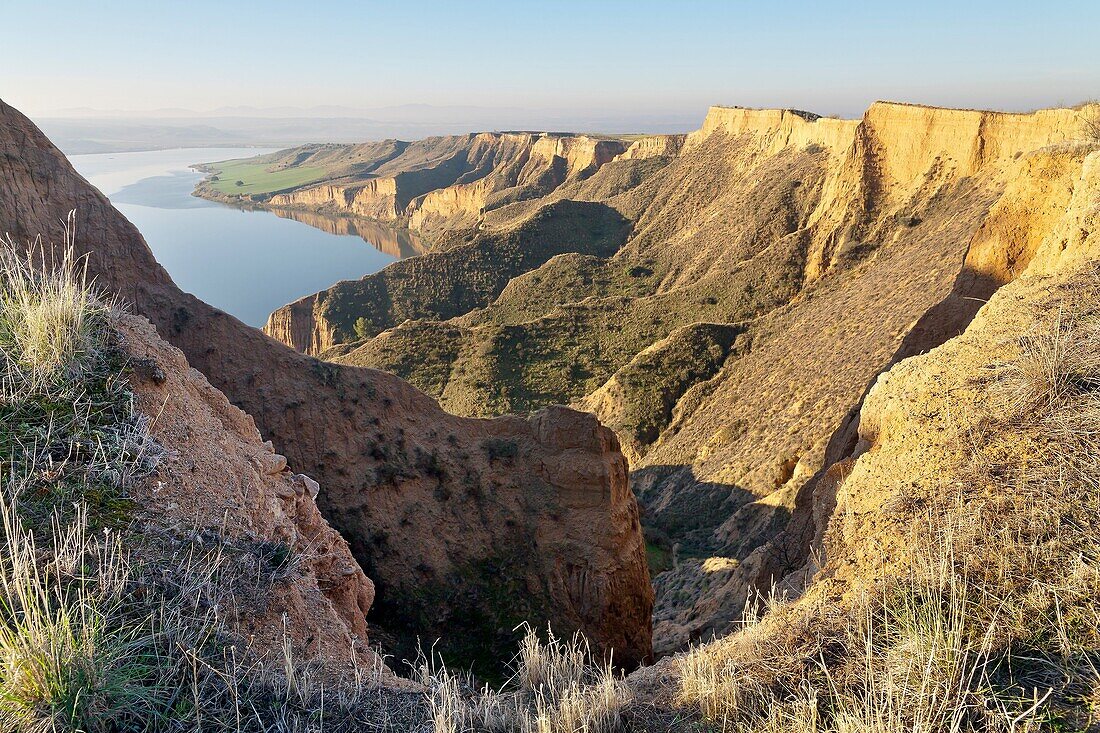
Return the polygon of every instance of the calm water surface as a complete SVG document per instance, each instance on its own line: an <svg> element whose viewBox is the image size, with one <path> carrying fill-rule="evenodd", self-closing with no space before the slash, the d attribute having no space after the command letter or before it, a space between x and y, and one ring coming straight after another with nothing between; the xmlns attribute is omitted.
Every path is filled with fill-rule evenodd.
<svg viewBox="0 0 1100 733"><path fill-rule="evenodd" d="M262 326L271 310L344 279L355 279L376 271L409 251L407 243L381 228L368 229L337 218L294 214L308 223L265 211L240 209L190 196L202 174L189 169L191 164L251 156L272 151L261 149L194 148L171 150L70 156L74 167L94 185L141 231L156 257L181 288L253 326ZM388 254L369 243L378 242Z"/></svg>

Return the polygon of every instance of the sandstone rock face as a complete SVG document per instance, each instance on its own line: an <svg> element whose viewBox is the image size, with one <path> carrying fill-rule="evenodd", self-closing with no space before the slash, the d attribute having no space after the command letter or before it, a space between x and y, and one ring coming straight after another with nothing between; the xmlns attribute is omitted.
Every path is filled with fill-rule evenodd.
<svg viewBox="0 0 1100 733"><path fill-rule="evenodd" d="M346 541L322 518L310 488L316 481L287 469L287 458L274 453L270 443L263 443L252 418L233 405L198 372L190 367L181 352L163 341L145 318L124 315L119 323L125 349L142 367L132 379L138 410L153 418L150 432L167 453L156 474L133 492L144 516L161 530L186 540L189 534L210 531L228 548L270 546L287 555L287 568L272 567L272 574L288 574L288 579L273 581L270 601L257 603L259 608L238 611L233 621L244 637L253 640L253 650L275 663L281 659L284 627L299 659L316 659L333 673L350 673L355 667L388 675L378 657L367 647L368 633L366 618L376 591L353 557ZM155 372L157 379L140 377ZM248 604L267 599L244 599Z"/></svg>
<svg viewBox="0 0 1100 733"><path fill-rule="evenodd" d="M633 160L678 155L686 139L686 135L656 135L642 138L633 142L618 158L622 160Z"/></svg>
<svg viewBox="0 0 1100 733"><path fill-rule="evenodd" d="M814 448L816 455L798 457L792 471L754 477L756 485L775 480L777 488L768 498L748 504L717 530L729 543L754 534L753 525L769 507L788 500L791 514L786 526L724 574L728 591L701 595L691 613L716 618L733 612L721 599L735 597L731 589L765 585L786 575L785 585L798 593L818 570L816 562L825 557L824 576L852 581L872 562L901 562L905 556L904 533L882 513L882 507L908 492L937 495L937 482L952 478L942 463L967 425L944 405L968 400L987 364L1013 354L1019 337L1035 324L1037 309L1058 307L1058 290L1075 277L1082 261L1100 258L1100 146L1090 142L1049 143L1012 160L998 199L972 234L963 264L949 289L916 323L899 332L891 363L902 361L881 376L869 375L870 390L858 413L839 421L837 432ZM766 401L754 407L749 396L774 380L747 371L738 363L740 384L721 388L712 399L734 400L753 411L778 401L789 389L766 392ZM792 332L789 317L777 333L784 339L775 345L788 350L791 337L798 343L813 344L811 332L830 327L819 315ZM877 298L874 312L854 319L850 292L845 313L851 330L860 322L873 323L892 310L894 301ZM825 352L815 352L804 371L786 370L808 379L812 369L835 369L836 342ZM677 584L673 573L656 579L658 592L683 592L691 583L684 572ZM770 342L753 349L773 374L782 367L781 356L767 357L773 346ZM875 343L867 328L854 337L865 345ZM815 561L800 567L788 559L813 555ZM686 637L697 621L684 614ZM704 467L719 448L695 463ZM759 430L757 440L777 433ZM934 285L943 294L945 278ZM956 419L949 431L943 425Z"/></svg>
<svg viewBox="0 0 1100 733"><path fill-rule="evenodd" d="M650 653L649 608L653 598L638 528L629 521L636 508L622 484L623 461L613 438L593 422L567 446L554 436L553 425L576 426L574 414L557 410L540 418L537 440L533 427L519 428L515 419L473 420L445 414L433 400L393 376L371 370L324 363L300 354L178 289L155 259L136 229L81 177L28 119L0 102L0 229L25 242L42 235L47 247L61 241L59 226L67 211L77 210L77 246L98 286L123 298L238 407L248 413L290 466L320 482L319 506L348 537L360 565L371 568L377 592L375 609L393 608L388 618L434 618L467 585L491 581L492 597L479 597L466 606L521 615L537 627L549 623L563 632L579 627L606 651L623 640L614 657L624 661L643 659ZM463 545L461 537L446 536L449 528L471 522L472 494L488 497L478 508L475 521L495 531L491 547L475 540L456 557L473 562L457 580L434 574L455 565L445 554ZM452 618L445 638L467 641L484 628L482 619ZM530 538L528 528L556 521L559 540ZM369 526L392 528L383 543L350 533ZM502 547L540 548L523 556L509 555L505 565L493 565ZM524 615L529 598L548 599L536 615ZM421 545L436 552L421 565L411 559ZM515 651L509 644L491 650L498 660ZM551 555L567 545L560 538L575 539L566 557ZM596 532L582 531L576 520L600 527ZM355 519L355 527L341 525L340 518ZM533 515L509 507L529 506ZM396 595L404 605L386 605ZM396 642L413 644L407 633ZM516 440L515 455L506 441Z"/></svg>
<svg viewBox="0 0 1100 733"><path fill-rule="evenodd" d="M316 294L304 297L273 312L269 317L263 328L264 333L301 352L309 354L318 354L338 343L335 328L326 322L321 314L317 313L318 296Z"/></svg>
<svg viewBox="0 0 1100 733"><path fill-rule="evenodd" d="M513 629L526 619L554 616L559 628L583 629L613 650L617 662L632 667L647 658L650 639L646 617L652 602L636 504L627 482L627 467L613 434L589 415L562 408L548 408L527 418L503 417L497 430L479 430L460 438L439 424L399 436L414 464L397 468L423 476L395 475L383 464L366 491L329 491L322 496L330 517L352 540L352 547L381 586L375 616L388 630L429 638L442 637L442 648L492 668L493 656L508 648L514 638ZM424 441L438 431L445 449ZM417 526L429 528L412 542L409 533ZM375 450L386 451L381 432L371 435L380 442ZM406 645L401 653L416 653Z"/></svg>
<svg viewBox="0 0 1100 733"><path fill-rule="evenodd" d="M860 123L856 120L842 120L822 117L809 112L781 109L752 109L716 106L710 108L700 129L689 134L684 143L685 150L691 150L715 134L734 136L748 135L754 137L754 143L773 154L787 147L802 148L812 144L822 145L834 151L842 151L850 145L854 134Z"/></svg>

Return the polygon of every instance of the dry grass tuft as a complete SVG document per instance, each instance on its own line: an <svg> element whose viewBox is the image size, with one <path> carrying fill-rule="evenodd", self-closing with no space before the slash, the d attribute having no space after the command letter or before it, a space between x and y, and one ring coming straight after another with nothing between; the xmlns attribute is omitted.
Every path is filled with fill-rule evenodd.
<svg viewBox="0 0 1100 733"><path fill-rule="evenodd" d="M422 655L418 665L419 678L431 691L432 719L435 733L606 733L624 731L623 713L632 698L629 689L608 663L593 658L587 641L578 634L567 640L558 639L548 630L545 643L528 627L514 663L514 675L499 691L486 686L476 690L429 656Z"/></svg>
<svg viewBox="0 0 1100 733"><path fill-rule="evenodd" d="M1081 131L1083 136L1087 141L1094 142L1100 142L1100 102L1092 101L1082 105L1084 116L1081 126Z"/></svg>
<svg viewBox="0 0 1100 733"><path fill-rule="evenodd" d="M6 390L41 390L59 379L73 379L80 376L74 372L90 361L86 357L104 342L109 305L97 296L87 278L86 263L78 261L73 254L74 218L70 216L66 229L66 247L60 262L46 263L45 248L19 248L10 240L0 240L0 339L7 364L3 374Z"/></svg>
<svg viewBox="0 0 1100 733"><path fill-rule="evenodd" d="M1023 336L1019 340L1020 354L1019 358L1001 367L995 395L1003 405L1009 417L1015 419L1054 409L1068 399L1100 387L1100 329L1099 325L1071 320L1066 314L1060 312L1050 326Z"/></svg>

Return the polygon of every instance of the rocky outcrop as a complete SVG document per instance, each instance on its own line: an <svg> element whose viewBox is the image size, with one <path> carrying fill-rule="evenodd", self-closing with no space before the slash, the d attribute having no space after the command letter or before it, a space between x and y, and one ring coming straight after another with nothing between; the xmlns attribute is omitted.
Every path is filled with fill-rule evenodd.
<svg viewBox="0 0 1100 733"><path fill-rule="evenodd" d="M854 444L814 480L813 499L807 506L813 551L799 569L774 583L773 593L784 601L769 607L761 622L635 673L627 680L639 697L666 706L712 696L699 669L720 675L737 669L737 690L811 689L824 677L835 696L835 669L854 669L860 695L869 671L886 679L890 673L875 664L908 654L915 638L932 639L946 624L928 624L896 641L877 630L917 605L956 609L951 623L973 629L982 654L998 660L1046 646L1052 658L1079 637L1088 650L1094 635L1062 636L1038 619L1093 618L1098 580L1091 563L1096 534L1096 466L1090 455L1096 427L1095 392L1100 236L1096 204L1100 183L1089 169L1100 159L1100 146L1092 144L1078 191L1089 206L1069 205L1064 223L1086 224L1079 238L1044 243L1018 276L991 296L962 333L925 353L902 360L876 378L859 410ZM1093 684L1089 669L1079 678L1074 671L1047 686L1041 715L1082 731L1096 726L1096 711L1076 692ZM1021 676L992 684L1015 685L1032 667L1000 660L998 666ZM764 704L747 705L737 696L734 715L783 704L769 694ZM793 725L821 721L817 709ZM760 572L759 554L744 564Z"/></svg>
<svg viewBox="0 0 1100 733"><path fill-rule="evenodd" d="M352 539L352 546L380 587L375 617L386 629L408 639L441 637L439 649L491 670L514 640L514 628L528 619L554 617L559 628L584 629L613 651L618 662L632 667L647 658L650 639L646 617L652 601L636 503L627 483L627 466L613 434L591 416L563 408L549 408L527 418L505 417L492 429L455 433L455 426L432 425L397 436L405 456L381 465L363 491L329 491L325 498L331 519ZM374 452L389 452L383 431L369 430ZM443 439L435 445L424 439L424 430ZM411 643L398 647L401 654L416 654Z"/></svg>
<svg viewBox="0 0 1100 733"><path fill-rule="evenodd" d="M617 140L597 139L586 136L564 136L543 134L534 139L531 150L531 157L550 164L559 159L564 161L566 181L591 173L624 151L624 146Z"/></svg>
<svg viewBox="0 0 1100 733"><path fill-rule="evenodd" d="M334 673L351 673L355 668L390 675L368 645L367 614L375 598L374 584L365 576L344 539L324 520L315 502L320 486L310 477L292 472L285 457L275 453L271 444L263 442L252 418L233 405L196 370L191 369L182 353L164 342L145 318L122 315L119 324L124 348L136 366L132 378L137 410L151 417L151 434L166 452L156 474L134 490L133 497L142 510L143 530L173 537L176 542L195 542L200 549L215 536L229 565L234 553L253 551L272 559L260 569L271 575L270 588L258 588L259 595L241 600L231 620L244 638L251 640L251 650L270 661L282 663L284 629L297 658L316 660Z"/></svg>
<svg viewBox="0 0 1100 733"><path fill-rule="evenodd" d="M842 152L850 146L860 121L828 118L806 111L783 109L751 109L747 108L714 106L709 109L701 128L689 134L684 143L685 150L696 148L712 135L721 134L732 136L751 135L762 149L773 154L788 147L803 148L809 145L821 145L837 152Z"/></svg>
<svg viewBox="0 0 1100 733"><path fill-rule="evenodd" d="M469 225L475 224L485 208L489 196L493 191L493 181L487 177L473 182L454 185L432 191L420 198L410 215L408 227L412 230L422 230L444 225L449 222L451 226L457 226L459 222Z"/></svg>
<svg viewBox="0 0 1100 733"><path fill-rule="evenodd" d="M327 322L322 313L318 312L318 300L321 294L315 294L304 297L273 312L269 317L263 328L264 333L298 351L309 354L319 354L340 342L335 327Z"/></svg>
<svg viewBox="0 0 1100 733"><path fill-rule="evenodd" d="M855 446L835 463L816 487L814 502L819 511L813 543L817 560L791 577L788 586L795 592L818 596L817 580L836 596L847 595L877 573L901 573L913 559L910 545L913 528L927 509L917 508L937 501L951 506L970 483L993 477L999 498L1022 507L1032 502L1026 488L1012 482L1020 468L1036 482L1051 465L1027 466L1049 456L1033 456L1018 420L1012 420L997 380L1006 377L1005 365L1018 365L1029 345L1055 334L1067 345L1095 323L1100 252L1100 214L1095 206L1100 196L1100 145L1092 144L1077 191L1080 196L1065 212L1064 223L1083 224L1076 239L1066 242L1053 230L1040 249L1041 254L1021 269L1018 277L990 297L961 334L925 353L905 359L877 377L860 408ZM1087 436L1048 428L1043 442L1088 440ZM1062 418L1090 425L1092 417L1080 414L1080 402ZM1054 370L1080 368L1065 351L1060 361L1049 366ZM1082 481L1086 476L1074 473L1066 482ZM981 464L995 455L1001 464Z"/></svg>
<svg viewBox="0 0 1100 733"><path fill-rule="evenodd" d="M311 185L288 192L272 195L267 202L271 207L295 208L340 214L358 215L381 221L395 221L399 215L397 204L397 181L390 176L345 183L331 183Z"/></svg>
<svg viewBox="0 0 1100 733"><path fill-rule="evenodd" d="M534 625L587 632L598 647L607 650L624 638L631 647L615 651L616 660L638 660L650 654L648 612L652 596L637 527L628 527L633 498L620 496L613 469L622 459L612 438L594 426L567 445L552 437L556 423L571 431L577 418L568 412L551 412L540 419L539 439L519 440L523 448L510 457L505 443L517 432L514 420L472 420L445 414L434 401L397 378L373 370L327 364L300 354L180 290L154 258L138 231L86 182L28 119L0 102L0 228L22 243L41 235L48 248L61 241L59 225L68 211L76 209L78 254L83 255L99 287L125 300L238 407L252 416L260 430L296 470L316 479L322 488L316 503L349 540L361 566L372 568L377 609L390 608L391 588L455 587L432 575L432 567L448 567L446 557L422 568L409 560L423 544L448 552L462 541L439 533L468 521L471 492L491 497L480 509L482 521L499 529L490 556L479 556L476 548L460 556L474 562L464 570L476 578L492 577L492 598L480 597L486 608L524 611L532 582L542 585L550 602L535 609L547 615L526 618ZM617 532L612 536L589 535L569 547L569 557L526 555L505 565L493 565L499 546L541 547L548 553L563 544L531 542L524 525L505 521L512 513L497 510L512 501L531 476L545 477L541 497L525 489L523 497L568 527L576 516ZM432 618L451 597L411 593L401 595L403 606L384 618ZM451 617L446 639L464 641L484 628L481 618ZM367 525L393 526L394 516L405 519L385 543L354 535ZM544 574L558 561L577 570L569 584ZM435 525L419 521L426 491L433 496ZM510 638L507 647L483 647L500 659L513 652ZM491 459L483 445L506 446ZM414 643L405 632L393 641L398 646ZM571 471L573 466L606 466L606 470ZM567 496L585 495L583 510ZM341 524L340 517L357 518L354 527ZM597 590L615 589L614 597ZM600 608L599 598L614 605Z"/></svg>
<svg viewBox="0 0 1100 733"><path fill-rule="evenodd" d="M636 140L622 153L617 158L621 160L636 160L657 157L675 156L681 151L687 135L657 135L645 137Z"/></svg>

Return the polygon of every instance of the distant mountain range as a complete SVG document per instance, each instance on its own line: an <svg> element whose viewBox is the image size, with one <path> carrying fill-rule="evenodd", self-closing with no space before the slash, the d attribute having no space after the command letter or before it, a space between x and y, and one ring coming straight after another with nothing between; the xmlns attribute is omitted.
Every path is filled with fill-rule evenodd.
<svg viewBox="0 0 1100 733"><path fill-rule="evenodd" d="M375 108L357 108L338 106L257 108L241 106L202 111L169 108L145 111L99 110L84 107L63 109L37 117L36 121L66 154L100 153L188 147L232 147L245 146L286 147L313 142L360 142L393 138L413 140L431 136L509 129L553 130L605 133L672 133L690 130L699 116L694 111L647 114L612 112L601 114L579 111L410 104Z"/></svg>

